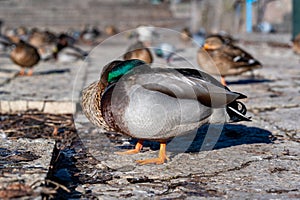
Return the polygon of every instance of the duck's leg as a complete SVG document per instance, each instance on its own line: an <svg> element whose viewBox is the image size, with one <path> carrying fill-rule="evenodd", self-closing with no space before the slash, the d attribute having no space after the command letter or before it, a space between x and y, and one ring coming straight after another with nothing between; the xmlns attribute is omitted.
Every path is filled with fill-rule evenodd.
<svg viewBox="0 0 300 200"><path fill-rule="evenodd" d="M256 77L253 70L250 71L251 74L250 75L251 79L255 79Z"/></svg>
<svg viewBox="0 0 300 200"><path fill-rule="evenodd" d="M117 154L122 155L126 155L139 153L143 146L143 140L138 140L137 144L135 145L135 149L127 150L129 151L119 152L114 152Z"/></svg>
<svg viewBox="0 0 300 200"><path fill-rule="evenodd" d="M28 76L32 76L33 72L33 69L29 69L27 73Z"/></svg>
<svg viewBox="0 0 300 200"><path fill-rule="evenodd" d="M227 86L225 79L225 77L223 76L221 76L221 84L225 86Z"/></svg>
<svg viewBox="0 0 300 200"><path fill-rule="evenodd" d="M142 165L147 164L155 163L156 164L162 164L168 159L166 155L166 142L161 142L160 145L159 155L158 158L149 159L141 160L137 160L136 162Z"/></svg>
<svg viewBox="0 0 300 200"><path fill-rule="evenodd" d="M24 76L25 74L25 69L23 68L22 67L19 73L20 76Z"/></svg>

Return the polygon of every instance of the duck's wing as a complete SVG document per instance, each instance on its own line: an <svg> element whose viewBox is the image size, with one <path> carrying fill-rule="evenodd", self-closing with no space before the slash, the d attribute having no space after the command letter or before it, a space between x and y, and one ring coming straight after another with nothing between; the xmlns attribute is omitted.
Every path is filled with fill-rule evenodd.
<svg viewBox="0 0 300 200"><path fill-rule="evenodd" d="M222 87L229 92L233 93L237 95L237 99L241 99L246 98L248 97L243 94L239 93L230 91L228 87L224 86L213 77L210 75L202 71L194 69L175 69L186 76L201 79L203 79L219 87ZM229 116L231 122L246 121L252 121L249 119L251 118L246 116L247 110L246 106L242 103L238 101L235 100L228 104L227 103L226 109Z"/></svg>
<svg viewBox="0 0 300 200"><path fill-rule="evenodd" d="M238 99L241 99L246 98L248 97L243 94L239 93L230 91L230 89L226 86L222 85L220 82L210 75L202 71L194 69L186 68L176 68L175 70L187 77L191 78L202 79L210 83L215 85L215 86L223 88L228 91L229 91L238 95Z"/></svg>
<svg viewBox="0 0 300 200"><path fill-rule="evenodd" d="M193 77L195 78L204 80L213 84L219 87L222 87L228 89L228 88L224 86L218 81L215 78L208 74L202 71L194 69L188 68L176 68L174 69L183 75L187 77Z"/></svg>
<svg viewBox="0 0 300 200"><path fill-rule="evenodd" d="M162 94L171 96L175 98L195 100L206 106L215 108L222 107L230 103L239 98L244 98L245 96L241 94L232 92L227 88L225 88L216 80L205 73L196 74L197 70L195 71L187 69L177 69L165 68L167 69L160 68L146 69L144 70L140 69L136 70L129 74L128 79L124 81L132 82L129 85L138 85L152 91L158 92Z"/></svg>
<svg viewBox="0 0 300 200"><path fill-rule="evenodd" d="M227 45L223 48L222 49L222 53L224 53L232 62L236 64L237 65L232 65L238 67L247 66L245 67L254 66L261 66L261 63L253 57L253 56L242 49L236 46L232 45Z"/></svg>

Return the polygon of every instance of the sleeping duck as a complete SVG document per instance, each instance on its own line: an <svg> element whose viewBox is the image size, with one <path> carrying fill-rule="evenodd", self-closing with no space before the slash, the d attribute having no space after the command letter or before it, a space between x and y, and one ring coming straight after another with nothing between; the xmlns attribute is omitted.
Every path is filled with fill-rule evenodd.
<svg viewBox="0 0 300 200"><path fill-rule="evenodd" d="M33 67L39 62L40 58L37 48L21 40L19 43L15 44L13 44L14 47L10 54L10 57L13 62L21 67L20 75L25 75L25 69L29 69L27 75L31 76L33 72Z"/></svg>
<svg viewBox="0 0 300 200"><path fill-rule="evenodd" d="M197 57L198 64L208 73L217 75L221 75L221 81L223 85L226 85L225 78L223 77L230 75L238 75L247 71L250 71L254 69L262 67L261 63L255 59L248 53L240 48L232 44L232 40L229 38L223 38L223 36L217 35L213 35L207 37L203 46L203 47L198 50Z"/></svg>
<svg viewBox="0 0 300 200"><path fill-rule="evenodd" d="M137 59L141 60L148 64L151 64L153 61L153 57L151 52L141 41L137 41L137 42L133 44L130 46L129 47L123 57L124 60Z"/></svg>
<svg viewBox="0 0 300 200"><path fill-rule="evenodd" d="M137 163L142 164L148 164L150 163L161 164L165 162L167 158L166 153L166 142L175 137L185 134L207 123L221 123L233 121L251 120L245 116L247 109L238 99L247 98L242 94L230 91L211 76L201 71L193 69L180 68L176 69L172 68L152 68L141 60L134 59L123 61L116 60L106 65L103 69L99 80L93 83L83 90L82 97L82 104L83 110L87 118L95 125L103 128L108 131L115 131L139 139L134 149L123 152L118 152L118 154L133 154L137 153L142 149L144 140L156 141L160 142L160 149L158 158L142 160L138 160Z"/></svg>

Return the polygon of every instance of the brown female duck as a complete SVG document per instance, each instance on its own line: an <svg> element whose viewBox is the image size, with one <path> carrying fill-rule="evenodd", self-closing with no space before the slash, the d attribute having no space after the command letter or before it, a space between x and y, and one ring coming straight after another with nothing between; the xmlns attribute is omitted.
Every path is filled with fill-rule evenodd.
<svg viewBox="0 0 300 200"><path fill-rule="evenodd" d="M203 47L198 50L197 56L198 64L208 73L217 75L221 75L221 81L223 85L227 85L226 84L224 77L230 75L238 75L247 71L250 71L254 69L262 67L261 63L255 59L248 53L242 49L232 44L232 40L218 35L213 35L207 37L203 46Z"/></svg>
<svg viewBox="0 0 300 200"><path fill-rule="evenodd" d="M129 47L126 52L123 56L123 58L124 60L137 59L141 60L148 64L151 64L153 61L153 57L151 52L141 41L137 41L137 42L133 44L130 46Z"/></svg>
<svg viewBox="0 0 300 200"><path fill-rule="evenodd" d="M165 162L167 158L166 153L166 143L169 139L188 133L206 123L222 123L232 121L250 120L245 115L247 110L245 106L236 100L247 97L239 93L233 92L219 83L216 79L206 73L193 69L152 68L143 61L134 59L135 60L118 61L114 61L105 66L103 70L99 81L93 83L85 89L82 94L82 104L83 110L88 119L95 125L103 128L109 131L116 131L121 133L139 139L134 149L123 152L119 152L119 154L134 154L139 152L143 145L144 140L160 141L160 149L158 158L142 160L136 161L141 164L146 164L150 163L161 164Z"/></svg>
<svg viewBox="0 0 300 200"><path fill-rule="evenodd" d="M19 43L15 44L13 49L10 54L10 57L13 62L21 67L20 75L24 75L25 73L25 69L29 69L27 75L31 76L33 72L33 67L39 62L40 58L38 51L35 47L21 40Z"/></svg>

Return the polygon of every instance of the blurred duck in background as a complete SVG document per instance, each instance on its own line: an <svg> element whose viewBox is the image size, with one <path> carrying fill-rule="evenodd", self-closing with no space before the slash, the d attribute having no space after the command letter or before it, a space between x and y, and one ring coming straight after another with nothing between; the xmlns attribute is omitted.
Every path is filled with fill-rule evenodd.
<svg viewBox="0 0 300 200"><path fill-rule="evenodd" d="M123 57L124 60L137 59L141 60L148 64L151 64L153 61L153 57L151 51L145 46L143 42L139 41L138 41L130 46L129 47Z"/></svg>
<svg viewBox="0 0 300 200"><path fill-rule="evenodd" d="M25 70L28 69L27 75L31 76L33 73L33 67L40 61L40 57L37 48L29 44L22 40L16 44L14 43L11 44L12 48L10 55L11 60L16 64L21 67L20 75L25 75Z"/></svg>
<svg viewBox="0 0 300 200"><path fill-rule="evenodd" d="M191 41L192 37L193 37L191 31L190 32L189 28L185 27L186 28L183 28L180 34L180 39L186 44Z"/></svg>
<svg viewBox="0 0 300 200"><path fill-rule="evenodd" d="M39 53L41 57L42 60L51 54L51 49L53 49L53 45L55 44L56 39L56 35L53 33L47 30L43 31L38 29L39 28L33 28L31 31L31 32L28 37L28 43L37 48Z"/></svg>
<svg viewBox="0 0 300 200"><path fill-rule="evenodd" d="M23 26L20 27L16 29L16 33L19 39L24 41L28 41L29 35L27 28Z"/></svg>
<svg viewBox="0 0 300 200"><path fill-rule="evenodd" d="M112 36L118 33L118 31L116 27L112 25L107 25L105 28L105 34L108 36Z"/></svg>
<svg viewBox="0 0 300 200"><path fill-rule="evenodd" d="M143 43L146 47L150 47L152 44L153 39L158 36L157 32L155 32L155 27L151 26L139 25L134 31L130 33L129 38L137 38L138 41L143 42Z"/></svg>
<svg viewBox="0 0 300 200"><path fill-rule="evenodd" d="M14 43L18 43L20 40L20 38L18 37L16 29L10 28L6 28L6 30L4 32L4 36L6 36L10 41Z"/></svg>
<svg viewBox="0 0 300 200"><path fill-rule="evenodd" d="M261 63L255 59L248 53L242 49L232 44L233 40L228 38L221 35L212 35L207 37L203 46L203 47L198 50L197 57L198 64L208 73L221 76L221 83L226 86L225 76L236 75L262 67Z"/></svg>
<svg viewBox="0 0 300 200"><path fill-rule="evenodd" d="M101 32L99 31L97 27L90 25L85 25L84 29L83 30L80 35L80 41L84 43L85 44L90 45L94 45L96 41L96 39L100 36Z"/></svg>
<svg viewBox="0 0 300 200"><path fill-rule="evenodd" d="M75 40L75 43L79 41L80 39L81 31L73 28L69 28L66 33L66 34Z"/></svg>
<svg viewBox="0 0 300 200"><path fill-rule="evenodd" d="M82 60L85 59L88 54L87 52L75 46L74 47L75 39L68 35L63 33L58 36L57 39L52 55L48 56L48 57L46 60L53 58L57 61L60 62L66 63L70 62L74 62L78 60Z"/></svg>
<svg viewBox="0 0 300 200"><path fill-rule="evenodd" d="M170 64L170 63L172 59L173 55L175 55L176 49L174 46L168 43L163 43L158 46L158 47L154 49L154 51L156 55L157 56L161 58L165 59L166 63L169 64Z"/></svg>
<svg viewBox="0 0 300 200"><path fill-rule="evenodd" d="M292 44L292 48L294 52L294 53L299 54L300 54L300 33L297 35L296 36L292 41L293 45Z"/></svg>

